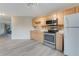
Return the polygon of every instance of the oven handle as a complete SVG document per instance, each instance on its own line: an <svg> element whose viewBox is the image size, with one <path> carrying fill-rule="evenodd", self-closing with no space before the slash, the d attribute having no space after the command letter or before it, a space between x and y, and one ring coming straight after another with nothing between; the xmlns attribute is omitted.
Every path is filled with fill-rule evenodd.
<svg viewBox="0 0 79 59"><path fill-rule="evenodd" d="M50 35L54 35L56 34L52 34L46 33L45 34Z"/></svg>

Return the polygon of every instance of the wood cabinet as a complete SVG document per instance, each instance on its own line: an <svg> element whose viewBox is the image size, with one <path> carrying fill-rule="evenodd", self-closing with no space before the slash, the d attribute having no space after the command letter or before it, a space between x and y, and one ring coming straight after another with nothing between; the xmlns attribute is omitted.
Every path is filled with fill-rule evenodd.
<svg viewBox="0 0 79 59"><path fill-rule="evenodd" d="M39 16L41 17L37 17L32 20L32 25L38 27L46 26L46 23L45 22L48 18L48 16Z"/></svg>
<svg viewBox="0 0 79 59"><path fill-rule="evenodd" d="M79 6L75 6L70 8L65 9L62 11L57 11L53 13L48 16L43 16L37 17L33 19L32 24L34 26L39 26L40 25L41 26L45 24L41 23L44 21L42 20L48 20L53 18L51 17L54 17L56 15L58 19L58 24L61 25L64 23L64 16L67 15L74 14L75 13L79 13Z"/></svg>
<svg viewBox="0 0 79 59"><path fill-rule="evenodd" d="M37 26L42 23L41 22L41 21L34 19L32 21L32 26Z"/></svg>
<svg viewBox="0 0 79 59"><path fill-rule="evenodd" d="M58 25L63 25L64 23L64 12L62 11L58 11L57 14L58 21Z"/></svg>
<svg viewBox="0 0 79 59"><path fill-rule="evenodd" d="M58 32L56 34L56 49L60 51L63 51L64 49L64 41L63 34L62 34Z"/></svg>
<svg viewBox="0 0 79 59"><path fill-rule="evenodd" d="M64 10L64 15L68 15L72 14L79 13L79 6L74 6L76 7L69 8Z"/></svg>
<svg viewBox="0 0 79 59"><path fill-rule="evenodd" d="M58 28L61 29L63 28L64 24L64 11L58 11L54 12L53 14L51 14L49 19L55 18L54 17L58 19Z"/></svg>
<svg viewBox="0 0 79 59"><path fill-rule="evenodd" d="M76 13L79 13L79 6L77 6L76 9Z"/></svg>
<svg viewBox="0 0 79 59"><path fill-rule="evenodd" d="M64 15L68 15L76 13L76 7L72 7L72 8L65 9L64 11Z"/></svg>
<svg viewBox="0 0 79 59"><path fill-rule="evenodd" d="M43 43L44 37L44 36L43 32L34 30L35 31L31 31L31 39L35 40L39 42Z"/></svg>

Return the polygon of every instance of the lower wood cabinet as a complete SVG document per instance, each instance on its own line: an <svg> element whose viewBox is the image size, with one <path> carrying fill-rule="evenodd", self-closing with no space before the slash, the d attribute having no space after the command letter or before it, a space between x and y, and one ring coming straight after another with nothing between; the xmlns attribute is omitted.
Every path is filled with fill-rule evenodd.
<svg viewBox="0 0 79 59"><path fill-rule="evenodd" d="M58 32L56 34L56 49L60 51L63 51L64 47L64 41L63 34L62 34ZM38 31L31 31L31 39L34 40L38 41L39 42L44 43L44 32Z"/></svg>
<svg viewBox="0 0 79 59"><path fill-rule="evenodd" d="M63 34L62 34L58 32L56 34L56 49L60 51L63 51L64 49L64 38Z"/></svg>
<svg viewBox="0 0 79 59"><path fill-rule="evenodd" d="M35 40L39 42L43 43L44 37L44 33L40 31L31 31L31 39Z"/></svg>

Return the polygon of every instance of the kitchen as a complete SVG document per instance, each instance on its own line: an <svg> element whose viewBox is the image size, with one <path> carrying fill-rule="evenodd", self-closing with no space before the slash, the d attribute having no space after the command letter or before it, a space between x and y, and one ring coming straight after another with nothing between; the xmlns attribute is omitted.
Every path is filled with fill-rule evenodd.
<svg viewBox="0 0 79 59"><path fill-rule="evenodd" d="M10 16L11 18L11 23L12 29L11 27L12 32L10 31L8 32L12 34L11 37L11 39L5 40L4 36L3 38L4 40L1 39L0 42L0 55L13 55L11 56L16 55L14 56L19 55L17 56L21 55L25 56L29 55L30 57L30 55L37 56L68 56L66 55L71 56L76 56L78 55L79 57L79 49L78 44L79 46L79 39L78 41L79 35L79 24L78 26L79 20L78 21L79 17L79 4L73 4L75 3L69 4L71 3L64 4L66 3L61 4L63 3L57 4L59 3L53 4L54 3L49 4L51 3L45 3L47 4L41 3L37 4L33 3L32 4L28 3L19 4L15 3L17 4L0 4L0 9L1 7L0 11L5 13L5 16ZM1 13L1 17L2 15L4 13ZM10 10L11 12L11 13L9 12Z"/></svg>
<svg viewBox="0 0 79 59"><path fill-rule="evenodd" d="M59 19L58 18L56 18L57 15L55 14L50 16L42 16L42 17L38 17L39 18L33 19L33 26L35 28L35 30L31 31L31 37L32 39L36 40L44 44L45 45L49 46L48 46L56 49L60 51L63 51L63 49L64 47L63 47L64 37L63 37L63 29L64 29L63 26L64 26L64 22L63 22L64 20L63 19L64 19L64 17L62 17L60 18L60 16L62 16L63 14L61 10L61 14L59 14L58 12L59 16L58 17L59 17ZM59 20L60 19L60 21ZM37 20L35 21L35 20ZM62 19L62 20L61 20ZM52 40L51 40L52 39ZM56 39L57 39L57 40ZM51 42L52 41L52 42ZM52 46L53 45L53 46Z"/></svg>
<svg viewBox="0 0 79 59"><path fill-rule="evenodd" d="M66 43L69 41L66 41L67 36L66 38L65 36L67 32L68 31L63 31L65 30L65 26L67 23L66 22L66 18L65 20L66 16L72 15L76 15L75 14L79 13L79 6L75 6L73 7L65 8L65 9L58 11L55 12L50 14L51 15L37 17L33 19L32 24L32 25L34 28L35 29L31 31L31 39L35 40L42 43L43 44L50 47L60 51L65 53L63 54L66 55L78 55L76 53L74 54L75 53L71 51L71 52L68 51L68 47L66 46L70 43ZM77 49L75 48L76 49L72 51L74 51ZM78 16L77 18L79 19ZM70 45L72 44L71 42ZM76 22L75 20L74 22Z"/></svg>

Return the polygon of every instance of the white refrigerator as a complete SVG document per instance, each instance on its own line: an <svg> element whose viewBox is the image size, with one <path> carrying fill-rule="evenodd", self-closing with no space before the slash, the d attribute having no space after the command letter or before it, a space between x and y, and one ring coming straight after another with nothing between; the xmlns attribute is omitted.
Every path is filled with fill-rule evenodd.
<svg viewBox="0 0 79 59"><path fill-rule="evenodd" d="M79 13L74 14L65 16L64 17L64 55L75 56L79 56Z"/></svg>

